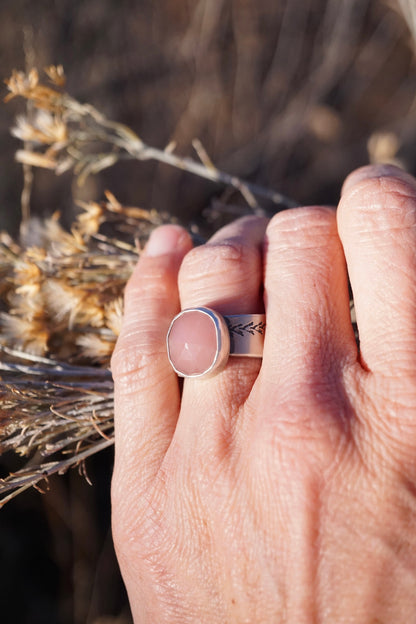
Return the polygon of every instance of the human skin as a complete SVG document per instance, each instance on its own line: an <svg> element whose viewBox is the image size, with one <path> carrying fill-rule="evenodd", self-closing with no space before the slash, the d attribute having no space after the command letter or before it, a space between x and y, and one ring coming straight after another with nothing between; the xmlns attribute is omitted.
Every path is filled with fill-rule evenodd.
<svg viewBox="0 0 416 624"><path fill-rule="evenodd" d="M168 224L154 232L126 289L124 323L112 361L115 390L115 462L112 489L114 543L135 623L263 623L284 624L416 623L416 180L396 168L381 166L359 169L346 180L338 209L317 206L292 209L265 220L250 216L219 231L206 245L194 249L185 230ZM182 387L167 361L165 338L170 321L181 308L206 305L226 314L266 312L267 324L263 359L231 358L225 370L212 378L186 379ZM353 290L360 340L358 351L350 319L347 273Z"/></svg>

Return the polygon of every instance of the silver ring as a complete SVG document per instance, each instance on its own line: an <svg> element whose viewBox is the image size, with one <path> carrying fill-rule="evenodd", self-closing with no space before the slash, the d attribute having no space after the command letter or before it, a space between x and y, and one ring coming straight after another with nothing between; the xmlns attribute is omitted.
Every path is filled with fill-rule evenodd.
<svg viewBox="0 0 416 624"><path fill-rule="evenodd" d="M201 377L215 374L221 371L227 363L229 356L262 357L266 323L265 314L221 315L208 307L197 307L183 310L172 320L166 337L168 358L173 370L181 377Z"/></svg>

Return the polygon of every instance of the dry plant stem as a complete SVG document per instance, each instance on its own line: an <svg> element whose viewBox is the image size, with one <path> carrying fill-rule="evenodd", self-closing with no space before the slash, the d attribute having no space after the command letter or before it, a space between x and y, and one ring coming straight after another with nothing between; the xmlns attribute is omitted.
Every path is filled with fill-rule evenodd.
<svg viewBox="0 0 416 624"><path fill-rule="evenodd" d="M256 197L269 200L281 208L296 207L298 203L275 191L262 187L258 185L246 182L237 177L221 171L216 168L212 169L189 158L182 158L172 153L168 153L144 145L141 149L136 152L135 157L141 160L155 160L182 169L200 177L232 187L240 192L246 200L249 195ZM249 202L254 214L264 216L265 212L257 203Z"/></svg>
<svg viewBox="0 0 416 624"><path fill-rule="evenodd" d="M6 479L0 481L0 509L8 502L19 494L32 487L37 486L43 481L47 479L54 474L62 474L74 466L79 465L92 455L113 445L114 439L105 439L100 442L98 442L92 447L78 454L75 462L73 457L63 460L43 464L39 467L38 465L32 470L28 468L16 474L11 473ZM11 491L11 494L3 495Z"/></svg>
<svg viewBox="0 0 416 624"><path fill-rule="evenodd" d="M23 186L21 196L21 220L22 224L27 223L30 217L31 203L31 197L34 178L32 167L29 165L23 165ZM24 47L26 71L29 72L34 63L35 58L34 33L32 26L26 26L23 31L24 41ZM28 119L31 119L33 112L33 103L29 101L27 103L27 115ZM30 147L29 143L25 141L25 149L29 149Z"/></svg>
<svg viewBox="0 0 416 624"><path fill-rule="evenodd" d="M1 347L3 359L0 363L0 370L4 372L0 387L0 401L2 408L0 415L0 454L10 451L23 455L32 455L25 467L0 480L0 507L30 486L35 486L55 473L61 474L71 467L81 466L87 457L113 444L113 385L110 371L106 369L70 365L5 347ZM46 460L55 455L58 459Z"/></svg>
<svg viewBox="0 0 416 624"><path fill-rule="evenodd" d="M77 110L83 115L89 115L104 128L115 131L115 138L110 134L97 134L97 140L109 141L126 151L124 158L128 158L128 154L132 159L143 160L154 160L175 167L211 181L229 186L237 190L246 198L248 194L255 197L266 199L283 208L294 207L298 205L295 201L273 190L241 180L238 176L233 176L216 168L210 159L208 159L204 149L199 140L194 139L194 146L202 162L200 163L188 157L181 157L175 154L171 148L163 150L146 145L133 131L121 124L108 120L96 109L90 105L84 105L69 97L68 106ZM112 153L101 155L105 163L108 157L109 166L115 163L110 162L116 156ZM256 214L264 215L264 211L257 205L250 204ZM78 140L89 140L88 133L77 135Z"/></svg>
<svg viewBox="0 0 416 624"><path fill-rule="evenodd" d="M83 104L56 88L62 85L64 79L62 67L51 67L46 71L54 87L47 86L40 84L37 69L26 74L15 72L7 82L10 92L5 101L17 96L22 96L37 109L37 119L21 116L12 132L24 142L24 149L17 152L16 157L23 164L49 168L58 174L72 168L77 176L80 184L88 176L108 168L120 160L133 159L142 161L151 160L163 163L212 181L235 189L242 194L254 213L263 215L265 212L256 199L267 199L276 206L276 210L296 206L296 202L280 193L242 180L216 168L205 152L200 142L195 141L194 146L202 162L175 154L171 144L164 150L147 145L130 129L122 124L109 120L95 108L89 104ZM27 148L28 143L32 145L32 149Z"/></svg>
<svg viewBox="0 0 416 624"><path fill-rule="evenodd" d="M294 207L298 205L295 201L273 190L241 180L239 177L231 175L216 168L211 161L198 162L189 157L181 157L169 149L162 150L147 145L129 129L122 125L108 120L92 106L81 104L69 97L66 104L71 108L76 108L83 116L89 115L105 129L116 132L115 134L102 132L95 134L86 132L74 134L74 146L84 143L89 143L93 140L107 142L121 149L125 152L117 155L113 152L101 153L97 160L97 155L86 156L79 152L69 148L68 152L77 159L82 166L79 173L81 182L85 180L86 175L97 172L115 164L118 160L133 159L144 161L153 160L188 172L205 179L231 187L240 192L247 201L255 214L264 215L264 211L255 200L246 199L256 197L269 200L281 208ZM195 139L194 146L198 146L197 153L201 155L201 143Z"/></svg>
<svg viewBox="0 0 416 624"><path fill-rule="evenodd" d="M21 195L22 224L27 223L30 217L30 211L31 195L34 177L32 167L26 164L27 165L23 165L23 187Z"/></svg>

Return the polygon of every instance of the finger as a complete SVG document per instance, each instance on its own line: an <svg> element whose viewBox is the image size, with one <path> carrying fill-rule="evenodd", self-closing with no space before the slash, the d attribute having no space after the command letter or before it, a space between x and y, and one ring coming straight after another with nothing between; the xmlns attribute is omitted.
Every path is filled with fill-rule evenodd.
<svg viewBox="0 0 416 624"><path fill-rule="evenodd" d="M342 247L337 233L336 218L334 209L316 206L294 209L275 215L266 232L265 271L265 296L267 323L263 364L255 392L261 391L264 405L282 403L289 397L292 403L298 400L301 407L299 414L307 416L309 410L303 408L312 402L332 400L339 391L340 370L346 362L356 361L357 354L349 311L348 281Z"/></svg>
<svg viewBox="0 0 416 624"><path fill-rule="evenodd" d="M179 288L182 307L199 306L204 305L213 308L222 314L250 313L261 312L263 308L261 292L262 278L262 243L267 224L267 219L256 217L244 217L220 229L205 245L195 248L187 256L181 268L179 276Z"/></svg>
<svg viewBox="0 0 416 624"><path fill-rule="evenodd" d="M401 370L414 370L416 338L416 182L412 177L397 168L383 166L361 168L346 180L338 212L338 226L345 252L353 293L359 333L361 357L364 365L371 370L397 374Z"/></svg>
<svg viewBox="0 0 416 624"><path fill-rule="evenodd" d="M171 319L179 310L179 298L177 288L177 276L182 259L192 246L190 238L186 231L177 226L167 225L159 228L153 232L125 291L125 309L122 330L114 352L111 365L115 390L115 459L114 480L122 484L120 491L124 494L129 482L134 482L136 488L154 475L172 438L179 411L180 398L177 378L170 367L166 352L166 333Z"/></svg>
<svg viewBox="0 0 416 624"><path fill-rule="evenodd" d="M179 273L179 287L182 307L209 306L224 315L258 313L263 311L262 294L262 245L267 219L255 217L248 217L239 220L221 229L206 245L196 248L186 256ZM258 373L261 361L255 358L231 357L224 371L211 378L185 379L182 401L183 406L199 404L199 411L223 413L231 412L230 406L238 406L244 401Z"/></svg>

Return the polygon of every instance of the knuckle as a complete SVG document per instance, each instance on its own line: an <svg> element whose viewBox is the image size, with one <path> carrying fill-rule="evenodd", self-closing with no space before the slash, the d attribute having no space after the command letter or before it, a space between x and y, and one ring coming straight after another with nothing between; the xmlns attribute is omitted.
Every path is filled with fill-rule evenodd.
<svg viewBox="0 0 416 624"><path fill-rule="evenodd" d="M272 243L304 246L313 243L313 246L319 246L320 241L327 241L329 237L337 235L335 213L333 208L322 206L309 206L283 211L275 215L271 220L266 231L266 240L269 244Z"/></svg>
<svg viewBox="0 0 416 624"><path fill-rule="evenodd" d="M249 246L238 240L229 240L219 243L211 243L194 249L188 253L183 262L179 275L179 281L193 282L202 278L206 279L212 276L218 281L221 275L225 276L230 275L234 277L236 273L244 273L253 265L257 268L259 260L259 254L257 250Z"/></svg>
<svg viewBox="0 0 416 624"><path fill-rule="evenodd" d="M372 177L361 180L345 193L340 202L340 209L347 212L350 221L358 231L379 231L389 230L393 227L403 229L416 226L416 212L415 208L416 196L416 186L412 181L399 177L387 177Z"/></svg>
<svg viewBox="0 0 416 624"><path fill-rule="evenodd" d="M308 206L301 208L294 208L280 212L271 219L266 231L266 235L268 239L280 239L283 237L298 238L322 236L327 236L336 232L335 213L334 209L326 206Z"/></svg>
<svg viewBox="0 0 416 624"><path fill-rule="evenodd" d="M138 309L143 308L145 303L153 300L158 301L166 296L170 291L170 289L164 280L159 279L147 276L141 280L139 284L134 285L132 284L126 292L125 297L139 305Z"/></svg>
<svg viewBox="0 0 416 624"><path fill-rule="evenodd" d="M155 378L155 363L159 362L161 357L166 356L165 349L165 342L161 340L159 331L146 330L145 340L143 337L143 330L139 328L135 332L131 332L120 337L113 352L111 360L111 369L114 381L128 390L129 388L134 389L139 385L144 384L150 377Z"/></svg>
<svg viewBox="0 0 416 624"><path fill-rule="evenodd" d="M142 271L130 278L125 288L125 300L139 300L143 298L147 300L160 298L170 293L175 282L174 277L156 265L150 267L144 267Z"/></svg>

